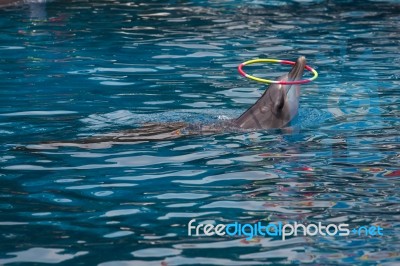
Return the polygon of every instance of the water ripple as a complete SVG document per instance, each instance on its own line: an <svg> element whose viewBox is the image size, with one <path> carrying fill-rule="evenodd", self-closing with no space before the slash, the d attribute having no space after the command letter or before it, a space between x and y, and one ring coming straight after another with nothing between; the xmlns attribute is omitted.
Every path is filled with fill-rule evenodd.
<svg viewBox="0 0 400 266"><path fill-rule="evenodd" d="M294 0L282 1L180 1L74 1L29 2L0 9L1 40L0 53L0 152L0 264L182 265L374 265L396 265L399 260L400 201L399 88L399 3L390 0L349 1ZM84 143L102 136L114 137L124 131L154 123L210 124L236 118L261 96L265 86L242 77L237 73L237 64L253 58L274 58L294 60L300 55L306 55L308 64L319 71L319 79L302 87L299 114L291 127L286 129L248 132L223 132L219 134L188 136L171 140L128 143L102 142ZM248 241L245 236L188 236L188 222L193 219L198 223L218 224L267 222L346 223L353 227L371 225L383 227L384 236L295 236L282 240L277 236L255 237ZM250 73L272 78L288 71L289 67L267 64L249 68Z"/></svg>

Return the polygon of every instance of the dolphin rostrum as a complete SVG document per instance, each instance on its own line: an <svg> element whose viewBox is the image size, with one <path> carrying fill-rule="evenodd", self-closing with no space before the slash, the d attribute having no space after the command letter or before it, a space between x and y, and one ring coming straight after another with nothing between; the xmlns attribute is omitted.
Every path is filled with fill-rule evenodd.
<svg viewBox="0 0 400 266"><path fill-rule="evenodd" d="M293 118L297 115L298 111L300 92L300 85L289 85L271 84L265 91L262 96L258 99L256 103L252 106L232 123L240 128L249 129L262 129L281 128L287 126ZM303 75L306 64L306 60L304 56L298 58L296 63L288 74L282 76L277 80L286 81L294 81L301 80Z"/></svg>

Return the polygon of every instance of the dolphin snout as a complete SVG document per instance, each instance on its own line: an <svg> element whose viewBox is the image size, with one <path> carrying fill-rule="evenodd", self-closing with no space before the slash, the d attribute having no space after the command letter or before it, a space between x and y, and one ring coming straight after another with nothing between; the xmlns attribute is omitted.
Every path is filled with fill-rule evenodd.
<svg viewBox="0 0 400 266"><path fill-rule="evenodd" d="M300 56L297 60L291 71L289 72L288 76L288 80L292 81L301 80L303 76L305 67L306 65L306 59L304 56Z"/></svg>

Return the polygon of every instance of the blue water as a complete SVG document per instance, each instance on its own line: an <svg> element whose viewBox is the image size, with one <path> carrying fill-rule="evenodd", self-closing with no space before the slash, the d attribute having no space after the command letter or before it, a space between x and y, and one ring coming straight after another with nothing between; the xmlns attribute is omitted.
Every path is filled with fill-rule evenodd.
<svg viewBox="0 0 400 266"><path fill-rule="evenodd" d="M56 1L43 4L25 4L0 8L0 264L11 263L81 265L337 265L400 265L400 147L399 143L400 115L400 6L398 1L238 1L104 1ZM73 142L90 136L138 127L147 122L213 123L238 116L261 95L263 86L239 76L236 69L239 63L254 58L274 58L294 60L301 55L307 56L308 64L317 69L320 76L316 81L302 86L301 105L298 119L290 130L272 130L248 132L226 132L161 141L62 147L52 149L26 148L50 142ZM198 223L218 224L267 222L330 223L348 223L351 229L360 226L380 226L384 235L315 236L267 237L259 236L247 241L245 236L188 236L188 223L192 218ZM288 66L271 65L253 70L265 77L274 78L288 71Z"/></svg>

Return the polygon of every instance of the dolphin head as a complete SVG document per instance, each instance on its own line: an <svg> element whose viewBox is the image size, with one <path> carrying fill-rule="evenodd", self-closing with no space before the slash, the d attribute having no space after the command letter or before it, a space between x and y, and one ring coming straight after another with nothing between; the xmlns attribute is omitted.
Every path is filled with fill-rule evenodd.
<svg viewBox="0 0 400 266"><path fill-rule="evenodd" d="M266 90L258 101L237 119L233 122L239 127L247 129L258 129L281 128L287 126L293 118L297 115L298 111L300 94L300 85L298 84L291 85L271 84ZM296 63L292 68L290 72L278 78L281 81L296 81L302 79L306 64L306 60L304 56L302 56L297 59Z"/></svg>

